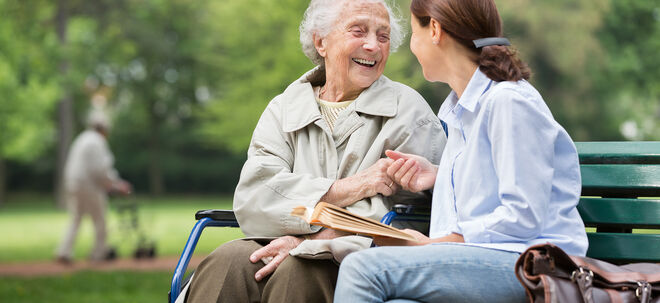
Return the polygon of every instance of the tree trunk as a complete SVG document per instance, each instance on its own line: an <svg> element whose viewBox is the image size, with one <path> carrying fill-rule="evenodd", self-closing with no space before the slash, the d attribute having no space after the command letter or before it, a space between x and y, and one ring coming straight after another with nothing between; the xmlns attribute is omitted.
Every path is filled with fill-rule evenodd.
<svg viewBox="0 0 660 303"><path fill-rule="evenodd" d="M150 127L150 136L148 141L149 155L150 155L149 160L148 174L150 187L150 193L153 195L162 195L165 191L165 189L161 166L161 150L159 134L160 136L160 119L154 111L154 102L151 102L150 107L149 123Z"/></svg>
<svg viewBox="0 0 660 303"><path fill-rule="evenodd" d="M60 77L64 79L61 84L62 96L58 104L57 119L58 138L57 159L55 182L55 189L56 199L58 206L64 208L65 202L63 195L63 175L64 167L70 143L73 138L73 123L74 119L73 108L73 103L69 89L69 84L66 77L69 69L69 59L63 56L59 64ZM57 6L56 23L56 27L59 44L63 48L67 43L67 30L69 15L69 10L67 0L59 0Z"/></svg>
<svg viewBox="0 0 660 303"><path fill-rule="evenodd" d="M162 195L165 191L163 179L162 172L159 161L159 152L157 148L150 148L150 154L151 154L148 171L149 173L150 193L153 195Z"/></svg>
<svg viewBox="0 0 660 303"><path fill-rule="evenodd" d="M6 193L6 170L5 161L4 159L0 157L0 206L1 206L5 203Z"/></svg>

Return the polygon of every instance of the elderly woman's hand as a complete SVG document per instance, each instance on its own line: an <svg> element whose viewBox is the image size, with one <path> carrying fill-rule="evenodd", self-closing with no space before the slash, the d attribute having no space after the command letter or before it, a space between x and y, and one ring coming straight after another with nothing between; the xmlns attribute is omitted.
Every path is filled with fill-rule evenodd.
<svg viewBox="0 0 660 303"><path fill-rule="evenodd" d="M387 170L394 161L387 158L381 158L377 162L367 169L362 171L351 177L353 184L360 184L359 188L362 198L375 196L377 194L381 194L385 196L389 196L397 192L397 186L387 173Z"/></svg>
<svg viewBox="0 0 660 303"><path fill-rule="evenodd" d="M260 281L265 277L271 274L289 255L289 251L298 246L303 240L303 239L293 236L283 236L272 241L267 245L255 251L249 258L252 263L262 261L267 264L255 274L256 281Z"/></svg>
<svg viewBox="0 0 660 303"><path fill-rule="evenodd" d="M346 178L335 181L328 192L320 200L326 202L342 207L345 207L365 198L374 196L380 194L387 196L393 195L399 188L396 183L387 173L387 169L393 164L394 160L387 158L380 159L366 170L361 171L354 175Z"/></svg>
<svg viewBox="0 0 660 303"><path fill-rule="evenodd" d="M301 237L289 236L283 236L272 241L267 245L255 251L249 258L252 263L263 261L266 265L255 274L255 278L258 282L275 271L278 266L289 256L289 252L305 240ZM331 229L324 229L319 232L307 236L307 239L330 239L350 235L350 233Z"/></svg>
<svg viewBox="0 0 660 303"><path fill-rule="evenodd" d="M403 153L395 151L387 150L386 154L392 161L392 163L387 170L387 175L404 189L413 192L417 192L431 188L434 186L438 168L425 158L417 155Z"/></svg>

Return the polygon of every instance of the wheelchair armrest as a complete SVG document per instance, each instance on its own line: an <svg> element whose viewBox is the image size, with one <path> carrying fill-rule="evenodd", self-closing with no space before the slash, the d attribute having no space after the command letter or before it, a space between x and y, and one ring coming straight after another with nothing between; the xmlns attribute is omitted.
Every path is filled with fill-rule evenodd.
<svg viewBox="0 0 660 303"><path fill-rule="evenodd" d="M430 214L431 210L430 205L418 205L400 204L396 204L392 207L392 211L394 211L399 215L423 215Z"/></svg>
<svg viewBox="0 0 660 303"><path fill-rule="evenodd" d="M395 204L392 208L388 213L384 215L380 222L387 225L391 224L393 220L401 221L429 222L430 218L430 206L422 205Z"/></svg>
<svg viewBox="0 0 660 303"><path fill-rule="evenodd" d="M198 211L195 215L195 220L199 220L203 218L210 218L214 220L223 221L237 221L233 210L226 210L210 209L208 210L202 210Z"/></svg>
<svg viewBox="0 0 660 303"><path fill-rule="evenodd" d="M195 218L197 221L192 230L185 245L178 262L173 275L169 295L168 293L169 302L174 303L179 295L181 290L181 284L188 265L202 232L205 227L240 227L232 210L202 210L195 213Z"/></svg>

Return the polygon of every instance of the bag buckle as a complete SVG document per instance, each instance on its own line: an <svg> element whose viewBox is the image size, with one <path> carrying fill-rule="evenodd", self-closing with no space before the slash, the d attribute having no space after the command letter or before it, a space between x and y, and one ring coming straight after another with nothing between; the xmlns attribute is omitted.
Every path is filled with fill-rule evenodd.
<svg viewBox="0 0 660 303"><path fill-rule="evenodd" d="M635 292L636 296L640 302L648 302L650 299L650 293L652 289L651 284L646 281L637 281L638 288L637 288Z"/></svg>
<svg viewBox="0 0 660 303"><path fill-rule="evenodd" d="M574 270L571 274L571 281L574 282L583 276L585 276L585 280L588 281L592 280L594 275L593 273L590 269L583 267L578 267L578 269Z"/></svg>
<svg viewBox="0 0 660 303"><path fill-rule="evenodd" d="M571 278L572 282L576 283L577 285L583 300L582 301L586 303L593 303L593 295L592 286L594 274L589 268L583 267L579 267L571 273Z"/></svg>

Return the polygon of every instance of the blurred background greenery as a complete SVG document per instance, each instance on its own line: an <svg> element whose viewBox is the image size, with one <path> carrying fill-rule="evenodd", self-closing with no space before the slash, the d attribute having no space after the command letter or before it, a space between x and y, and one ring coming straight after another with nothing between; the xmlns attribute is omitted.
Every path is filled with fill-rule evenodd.
<svg viewBox="0 0 660 303"><path fill-rule="evenodd" d="M73 137L84 128L84 117L91 104L104 106L111 114L113 125L110 141L120 174L134 184L136 192L157 195L168 193L231 193L236 183L254 125L268 102L291 82L313 66L301 52L297 29L308 0L98 0L94 1L72 0L0 0L0 198L13 191L52 193L57 187L66 151ZM497 0L507 35L534 71L532 81L543 95L557 119L576 140L660 140L660 0ZM435 110L448 92L448 86L424 82L418 63L405 44L390 59L385 75L419 90ZM408 20L408 0L397 1L403 17Z"/></svg>

